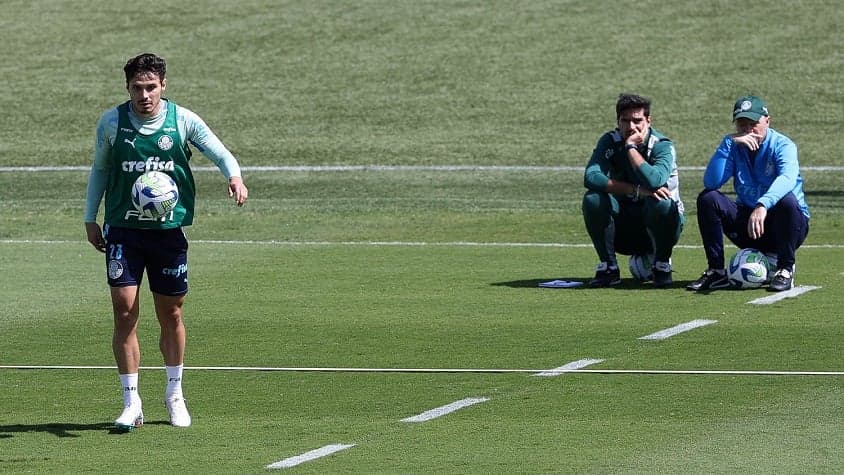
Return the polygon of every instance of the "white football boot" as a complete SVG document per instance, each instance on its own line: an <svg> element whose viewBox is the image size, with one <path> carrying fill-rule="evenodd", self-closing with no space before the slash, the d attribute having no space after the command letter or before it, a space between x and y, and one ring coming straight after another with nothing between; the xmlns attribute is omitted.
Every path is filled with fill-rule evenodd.
<svg viewBox="0 0 844 475"><path fill-rule="evenodd" d="M133 403L124 407L122 414L115 420L114 424L116 429L120 431L127 432L135 428L143 425L144 420L141 402Z"/></svg>
<svg viewBox="0 0 844 475"><path fill-rule="evenodd" d="M187 409L184 398L175 398L173 399L169 399L165 401L165 405L169 413L171 425L178 427L189 427L191 424L191 417Z"/></svg>

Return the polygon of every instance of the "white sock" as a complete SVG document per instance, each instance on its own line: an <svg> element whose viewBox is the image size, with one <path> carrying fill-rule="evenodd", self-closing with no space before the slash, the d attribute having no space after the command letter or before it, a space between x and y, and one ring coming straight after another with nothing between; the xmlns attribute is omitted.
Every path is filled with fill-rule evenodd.
<svg viewBox="0 0 844 475"><path fill-rule="evenodd" d="M138 373L131 373L129 374L121 374L119 375L123 391L122 390L124 406L141 402L138 390Z"/></svg>
<svg viewBox="0 0 844 475"><path fill-rule="evenodd" d="M165 366L167 378L167 385L165 393L165 400L176 399L183 398L182 385L183 365L176 366Z"/></svg>

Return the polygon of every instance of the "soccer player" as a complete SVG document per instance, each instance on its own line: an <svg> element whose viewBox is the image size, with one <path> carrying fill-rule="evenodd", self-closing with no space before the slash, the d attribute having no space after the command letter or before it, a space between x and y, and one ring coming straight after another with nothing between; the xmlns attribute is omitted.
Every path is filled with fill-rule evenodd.
<svg viewBox="0 0 844 475"><path fill-rule="evenodd" d="M128 101L104 112L98 121L92 166L88 180L84 219L88 242L105 255L106 269L113 310L114 326L112 345L122 387L124 408L115 422L116 429L127 431L143 424L142 402L138 390L138 370L140 362L140 350L136 332L139 316L139 289L145 269L160 329L159 347L164 359L167 381L164 400L172 425L185 428L191 424L182 389L183 360L186 340L182 309L187 291L187 241L182 228L193 223L195 185L189 165L191 144L213 162L228 179L228 193L239 207L247 200L248 190L242 179L239 163L197 114L162 97L166 87L166 64L164 59L152 54L142 54L128 60L124 68ZM153 170L166 173L177 182L180 195L176 209L159 219L147 219L133 207L130 196L133 183L140 174ZM97 225L97 213L104 196L105 200L103 227Z"/></svg>
<svg viewBox="0 0 844 475"><path fill-rule="evenodd" d="M734 105L732 115L736 132L726 135L721 141L710 160L704 173L703 181L704 189L697 197L698 223L709 267L699 279L686 287L694 292L729 287L725 269L723 235L740 248L753 248L776 255L776 271L769 285L771 292L792 289L796 251L808 235L810 212L804 196L796 146L789 138L771 128L768 107L761 98L749 95L739 98ZM718 190L732 178L737 201L731 200Z"/></svg>
<svg viewBox="0 0 844 475"><path fill-rule="evenodd" d="M650 100L636 94L620 94L616 104L616 128L603 134L599 139L585 170L584 183L587 189L582 202L582 211L587 231L600 260L594 278L588 283L592 287L618 286L621 282L616 253L631 255L654 255L653 285L659 289L673 285L671 261L672 252L681 235L685 220L679 192L679 182L674 145L668 138L651 126Z"/></svg>

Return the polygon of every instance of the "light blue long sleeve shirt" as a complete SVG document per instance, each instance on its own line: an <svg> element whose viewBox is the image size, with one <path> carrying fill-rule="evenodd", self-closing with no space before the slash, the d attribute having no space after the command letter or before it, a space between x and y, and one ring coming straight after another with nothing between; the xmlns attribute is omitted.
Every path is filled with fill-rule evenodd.
<svg viewBox="0 0 844 475"><path fill-rule="evenodd" d="M750 150L745 146L735 143L729 135L724 137L707 165L703 179L705 189L710 190L718 189L732 178L738 203L751 208L759 204L769 209L777 203L789 192L793 193L800 205L802 213L808 218L810 214L803 190L803 180L799 171L797 146L786 136L770 128L752 160Z"/></svg>
<svg viewBox="0 0 844 475"><path fill-rule="evenodd" d="M97 123L93 162L88 182L84 216L84 222L95 222L99 206L105 193L108 176L108 158L117 134L118 120L118 111L116 107L104 112ZM189 109L176 105L177 125L182 139L191 144L219 168L227 179L236 176L241 176L240 166L233 155L200 117ZM130 108L129 118L135 128L141 133L147 135L158 130L163 124L166 117L167 101L162 99L159 114L150 118L138 117Z"/></svg>

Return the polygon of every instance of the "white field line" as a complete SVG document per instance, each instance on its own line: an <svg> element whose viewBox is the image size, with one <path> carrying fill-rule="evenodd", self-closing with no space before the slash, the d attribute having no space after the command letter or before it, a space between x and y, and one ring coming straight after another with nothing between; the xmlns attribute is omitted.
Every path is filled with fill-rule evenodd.
<svg viewBox="0 0 844 475"><path fill-rule="evenodd" d="M410 417L400 420L403 422L414 423L425 422L437 418L466 407L488 401L490 399L486 397L480 397L478 398L467 398L439 407L429 410L415 416Z"/></svg>
<svg viewBox="0 0 844 475"><path fill-rule="evenodd" d="M818 286L796 286L789 290L781 292L765 297L755 299L748 302L749 304L765 305L774 303L787 298L794 298L801 294L822 288Z"/></svg>
<svg viewBox="0 0 844 475"><path fill-rule="evenodd" d="M205 240L198 239L189 241L193 244L280 246L348 246L395 247L518 247L563 248L592 248L592 243L554 243L520 242L478 242L462 241L440 242L408 241L291 241L269 240ZM88 244L83 240L39 240L17 239L0 239L0 244ZM844 248L844 244L817 244L813 245L802 245L800 249L839 249ZM701 245L676 245L674 249L702 249Z"/></svg>
<svg viewBox="0 0 844 475"><path fill-rule="evenodd" d="M583 359L574 361L553 369L544 371L534 374L534 376L547 377L555 377L572 370L581 369L591 365L600 363L604 361L603 359Z"/></svg>
<svg viewBox="0 0 844 475"><path fill-rule="evenodd" d="M275 469L290 468L315 459L327 456L340 451L353 447L356 444L334 444L324 446L318 449L312 450L308 452L276 462L266 466L267 469Z"/></svg>
<svg viewBox="0 0 844 475"><path fill-rule="evenodd" d="M373 165L305 165L283 166L245 166L241 167L243 171L276 172L410 172L415 171L432 172L500 171L511 172L547 172L551 171L564 172L580 172L584 171L584 166L551 166L529 165L384 165L371 164ZM0 172L29 172L90 171L90 166L6 166L0 168ZM844 166L801 166L802 171L837 172L844 171ZM210 166L193 166L192 171L209 172L207 171L219 172L218 168ZM687 166L678 168L681 171L703 171L705 166Z"/></svg>
<svg viewBox="0 0 844 475"><path fill-rule="evenodd" d="M438 247L551 247L574 248L591 248L593 244L579 243L519 243L497 242L475 242L463 241L441 242L403 241L231 241L197 240L193 242L212 244L253 244L305 246L364 246L387 247L393 246L398 247L423 247L427 246Z"/></svg>
<svg viewBox="0 0 844 475"><path fill-rule="evenodd" d="M343 372L376 373L537 373L547 370L539 369L493 368L366 368L344 367L235 367L213 366L190 366L183 369L193 371L252 371L275 372ZM772 375L793 376L844 376L844 371L756 370L703 370L699 369L685 370L637 369L568 369L566 373L597 374L651 374L674 375L753 375L768 376ZM116 366L35 365L0 365L0 370L105 370L116 371ZM164 370L163 366L142 366L140 370Z"/></svg>
<svg viewBox="0 0 844 475"><path fill-rule="evenodd" d="M662 340L681 333L700 327L712 324L717 323L717 320L698 319L688 322L641 337L638 339L645 340Z"/></svg>

